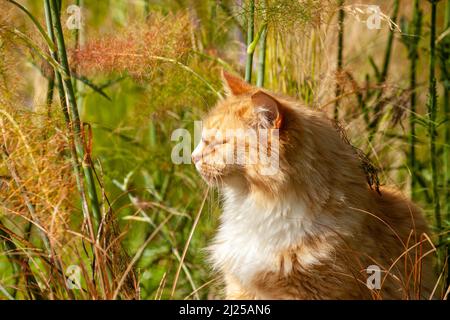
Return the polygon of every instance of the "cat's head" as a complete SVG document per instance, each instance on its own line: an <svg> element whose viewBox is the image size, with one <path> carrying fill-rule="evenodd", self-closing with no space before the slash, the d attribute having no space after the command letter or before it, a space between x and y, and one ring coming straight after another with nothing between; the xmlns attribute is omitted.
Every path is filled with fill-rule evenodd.
<svg viewBox="0 0 450 320"><path fill-rule="evenodd" d="M261 195L278 197L292 192L305 194L316 202L322 197L324 202L328 198L331 186L357 184L365 187L366 176L361 167L361 163L353 148L342 138L333 121L328 118L324 112L304 105L296 100L266 91L250 85L238 77L224 73L224 85L227 96L219 102L203 120L202 139L192 154L192 159L203 178L211 185L245 188L250 191L262 191Z"/></svg>
<svg viewBox="0 0 450 320"><path fill-rule="evenodd" d="M202 121L202 138L192 154L192 159L197 169L207 183L217 185L228 184L257 185L263 188L278 183L286 178L282 168L286 124L289 111L274 95L250 85L241 79L237 77L224 72L223 76L226 98L221 100Z"/></svg>

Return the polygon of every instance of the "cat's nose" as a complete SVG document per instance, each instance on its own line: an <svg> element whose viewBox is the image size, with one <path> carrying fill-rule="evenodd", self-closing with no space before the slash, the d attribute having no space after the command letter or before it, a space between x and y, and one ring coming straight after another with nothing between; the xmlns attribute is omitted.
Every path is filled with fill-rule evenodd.
<svg viewBox="0 0 450 320"><path fill-rule="evenodd" d="M194 164L195 164L201 160L202 158L203 148L203 144L204 143L200 142L193 151L191 155L191 158Z"/></svg>
<svg viewBox="0 0 450 320"><path fill-rule="evenodd" d="M191 156L193 163L195 164L199 161L200 161L202 157L200 153L193 152Z"/></svg>

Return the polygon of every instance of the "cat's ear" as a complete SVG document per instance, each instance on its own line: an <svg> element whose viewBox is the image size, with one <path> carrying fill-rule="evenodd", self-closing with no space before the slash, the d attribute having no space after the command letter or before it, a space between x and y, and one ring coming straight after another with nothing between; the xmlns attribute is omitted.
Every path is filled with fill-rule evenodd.
<svg viewBox="0 0 450 320"><path fill-rule="evenodd" d="M252 103L260 125L266 128L273 128L278 129L282 126L283 118L280 107L280 103L275 98L268 94L262 91L258 91L251 96Z"/></svg>
<svg viewBox="0 0 450 320"><path fill-rule="evenodd" d="M224 88L227 95L232 95L236 96L248 93L252 90L252 86L250 85L242 79L227 72L223 70L222 71L222 76Z"/></svg>

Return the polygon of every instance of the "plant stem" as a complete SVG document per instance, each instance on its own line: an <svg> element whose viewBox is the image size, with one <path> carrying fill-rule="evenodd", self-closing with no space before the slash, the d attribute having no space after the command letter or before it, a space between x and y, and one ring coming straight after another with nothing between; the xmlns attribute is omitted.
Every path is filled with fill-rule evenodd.
<svg viewBox="0 0 450 320"><path fill-rule="evenodd" d="M15 255L10 255L12 256L7 255L10 259L15 275L23 274L25 279L26 284L26 288L31 299L34 296L35 299L41 300L45 300L45 298L41 291L37 281L34 275L31 270L28 256L23 256L19 254ZM0 220L0 239L4 240L7 251L13 253L18 252L19 249L13 239L12 232L3 225ZM17 293L20 291L14 288L12 296L17 299Z"/></svg>
<svg viewBox="0 0 450 320"><path fill-rule="evenodd" d="M391 28L390 32L389 33L388 41L385 53L383 68L380 76L379 83L380 84L384 83L386 80L390 63L393 42L394 38L395 28ZM394 9L391 21L394 23L396 23L398 15L399 9L400 0L395 0L394 5Z"/></svg>
<svg viewBox="0 0 450 320"><path fill-rule="evenodd" d="M82 132L80 119L73 87L71 77L71 73L67 57L64 38L56 0L51 0L50 5L51 20L58 50L58 59L64 71L62 75L62 84L65 92L66 104L68 106L70 118L70 128L73 133L73 138L77 159L77 164L82 163L83 172L90 201L93 218L94 230L97 230L101 217L101 213L96 188L89 156L85 152L81 136Z"/></svg>
<svg viewBox="0 0 450 320"><path fill-rule="evenodd" d="M49 76L47 87L46 103L47 109L47 116L49 120L51 116L51 108L53 101L54 90L55 82L55 77L54 73Z"/></svg>
<svg viewBox="0 0 450 320"><path fill-rule="evenodd" d="M4 244L3 253L9 261L12 268L13 275L19 275L21 267L20 255L19 257L13 253L16 252L17 248L15 244L11 238L7 233L3 231L2 227L2 223L0 220L0 239ZM11 287L11 296L15 298L18 291L16 288L20 278L17 276L12 279L13 283Z"/></svg>
<svg viewBox="0 0 450 320"><path fill-rule="evenodd" d="M345 14L343 6L344 4L344 0L339 0L338 5L339 5L338 28L339 28L338 33L338 49L337 62L337 66L336 77L337 75L335 93L336 99L334 113L334 119L338 121L339 115L339 106L340 98L339 98L342 93L342 89L339 82L340 77L342 72L343 62L343 52L344 30L344 22Z"/></svg>
<svg viewBox="0 0 450 320"><path fill-rule="evenodd" d="M268 32L267 23L267 0L262 0L261 5L262 12L264 20L264 25L260 40L260 44L259 51L260 55L258 65L257 81L256 85L259 87L264 87L265 76L266 56L267 33Z"/></svg>
<svg viewBox="0 0 450 320"><path fill-rule="evenodd" d="M144 0L144 10L145 18L146 20L149 15L150 13L150 0Z"/></svg>
<svg viewBox="0 0 450 320"><path fill-rule="evenodd" d="M254 34L254 19L255 5L254 0L248 0L248 4L247 35L247 49L250 47L253 42ZM249 83L251 83L252 75L253 53L254 54L253 50L249 51L248 49L247 51L247 56L245 74L245 80Z"/></svg>
<svg viewBox="0 0 450 320"><path fill-rule="evenodd" d="M381 117L379 114L381 111L382 104L380 102L383 94L383 90L382 86L386 81L390 63L393 42L394 38L395 28L391 28L389 34L386 48L383 63L383 69L379 75L377 83L379 88L377 96L377 102L374 108L374 118L369 125L369 141L371 142L373 139L377 130L378 124ZM395 0L394 5L394 9L393 14L391 19L393 23L396 23L399 9L400 0Z"/></svg>
<svg viewBox="0 0 450 320"><path fill-rule="evenodd" d="M443 180L443 193L446 200L444 211L446 215L447 222L450 222L450 159L450 90L449 92L450 84L450 75L447 67L450 53L450 36L448 35L442 40L441 55L441 73L443 78L444 90L444 115L445 123L444 127L443 160L444 175ZM446 0L444 30L448 30L450 27L450 0ZM446 256L447 268L446 286L450 286L450 266L448 265L450 262L450 244L447 244Z"/></svg>
<svg viewBox="0 0 450 320"><path fill-rule="evenodd" d="M431 4L431 21L430 44L429 76L429 98L427 106L429 115L428 128L430 139L430 158L432 178L432 187L434 211L435 221L437 233L440 233L442 226L440 208L440 204L438 184L438 170L437 166L438 156L436 145L437 133L436 129L437 107L437 95L435 71L436 49L436 30L437 0L430 0ZM442 234L439 237L439 245L442 241ZM438 257L440 264L440 253Z"/></svg>
<svg viewBox="0 0 450 320"><path fill-rule="evenodd" d="M44 10L46 23L47 27L47 31L51 40L54 41L54 34L52 25L52 21L50 11L50 5L49 0L44 0ZM70 118L68 113L67 108L63 107L65 106L65 97L64 90L59 90L59 93L61 101L62 110L65 117L66 122L70 124ZM62 84L62 80L61 75L55 68L54 73L54 77L56 80L57 85L58 83L58 89L63 87L59 84ZM58 60L56 51L54 51L50 48L49 48L51 56L55 61L59 61Z"/></svg>
<svg viewBox="0 0 450 320"><path fill-rule="evenodd" d="M76 179L76 183L82 199L82 208L85 219L89 219L89 212L88 205L86 199L82 196L85 194L83 182L81 176L80 167L78 161L76 152L72 136L70 136L69 139L71 156L71 160L75 175ZM66 100L61 74L56 68L54 71L60 102L66 123L69 128L70 126L70 118L66 104ZM44 7L47 29L50 37L54 42L54 34L52 25L52 20L50 10L50 0L44 0ZM57 53L50 49L52 58L57 61Z"/></svg>
<svg viewBox="0 0 450 320"><path fill-rule="evenodd" d="M414 9L412 21L412 36L409 48L410 70L410 89L411 93L410 100L410 115L409 119L410 127L409 141L410 147L409 160L409 164L411 172L411 196L414 200L416 196L417 174L418 170L416 160L416 94L416 81L417 71L416 69L419 56L418 50L418 46L420 39L421 32L422 14L419 4L419 0L414 0Z"/></svg>
<svg viewBox="0 0 450 320"><path fill-rule="evenodd" d="M84 94L83 92L84 86L83 82L77 79L74 79L75 87L74 86L75 91L75 95L77 98L77 105L81 112L83 111L84 99ZM75 42L76 50L78 50L83 46L84 42L84 33L82 28L78 29L77 27L75 30ZM76 5L82 10L84 4L84 0L76 0ZM79 67L78 69L75 65L77 75L80 75Z"/></svg>

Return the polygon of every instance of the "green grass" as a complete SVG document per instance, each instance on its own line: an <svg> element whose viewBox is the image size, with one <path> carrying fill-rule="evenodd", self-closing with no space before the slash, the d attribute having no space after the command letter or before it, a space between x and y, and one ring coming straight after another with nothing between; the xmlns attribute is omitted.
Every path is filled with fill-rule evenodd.
<svg viewBox="0 0 450 320"><path fill-rule="evenodd" d="M93 39L112 37L111 52L100 52L100 59L91 52L88 62L73 59L77 41L73 32L65 28L67 1L62 1L60 52L47 52L52 47L35 26L38 22L56 49L58 36L45 27L44 2L21 1L36 21L11 4L7 4L9 14L0 18L0 105L1 111L0 140L6 147L0 167L2 205L0 211L0 290L0 299L82 299L136 298L136 288L130 283L138 279L141 299L201 299L222 297L222 287L207 262L205 250L218 224L220 202L216 190L210 190L205 206L201 206L206 188L192 165L174 165L169 157L176 141L170 141L173 130L183 127L193 133L193 124L214 106L221 92L221 69L225 68L250 78L255 73L257 85L297 97L311 108L320 108L345 123L352 143L364 150L379 167L382 184L396 185L406 193L412 194L433 225L441 218L442 248L448 245L448 212L435 216L436 197L440 197L440 208L448 208L448 199L442 191L448 183L448 169L444 157L448 143L444 138L442 80L437 78L437 95L433 113L426 113L431 12L428 4L420 5L423 15L421 39L414 68L405 62L412 49L400 45L400 39L409 39L384 25L380 31L367 31L345 6L339 14L338 5L344 1L304 1L301 6L285 0L255 1L253 23L247 6L254 1L243 1L244 7L235 6L233 1L155 1L129 2L125 0L110 2L85 0L86 22L82 35L88 46ZM75 157L80 164L86 154L88 141L92 141L91 177L80 177L81 189L90 189L91 199L85 203L71 171L74 155L70 148L71 130L66 121L75 119L77 110L82 122L91 125L92 139L86 126L84 141L79 135ZM154 41L136 45L140 57L119 59L112 69L101 70L107 54L122 54L124 48L115 46L129 30L154 30ZM25 190L50 239L51 254L49 258L37 225L26 238L31 209L18 189ZM392 16L398 5L398 17L411 21L408 30L413 30L413 2L379 1L384 13ZM62 60L66 52L73 72L80 62L81 72L86 72L87 84L67 77L64 87L58 77L65 72L53 62ZM104 222L96 243L83 226L83 213L91 215L96 207L94 193L98 196L97 221ZM63 273L70 264L82 267L82 290L66 290ZM56 67L54 97L48 106L48 67L41 54ZM443 31L442 16L445 0L438 4L436 26L438 38ZM173 19L173 14L185 14L189 10L188 27L182 29ZM16 167L22 180L17 184L11 176L11 164ZM54 234L48 227L53 214L59 219ZM410 89L414 89L414 114L409 113ZM339 16L343 19L344 28L340 39L336 28ZM431 139L427 134L431 123L438 134ZM34 173L29 154L35 158L39 174ZM336 66L345 73L336 84ZM17 124L17 128L3 116L6 111ZM149 26L162 25L160 29L146 29L146 15ZM65 97L68 92L71 109L67 112ZM201 216L193 231L195 219L202 207ZM410 121L401 121L407 116L415 124L412 133ZM413 71L418 75L415 83L410 82ZM126 269L131 269L128 277L122 277ZM350 32L359 27L361 35ZM381 117L375 116L373 110L381 111ZM414 161L409 157L414 145ZM70 86L74 84L77 89L71 94ZM166 17L170 23L161 22L161 17ZM356 3L345 0L346 7ZM21 262L28 271L17 267ZM61 49L63 39L67 50Z"/></svg>

